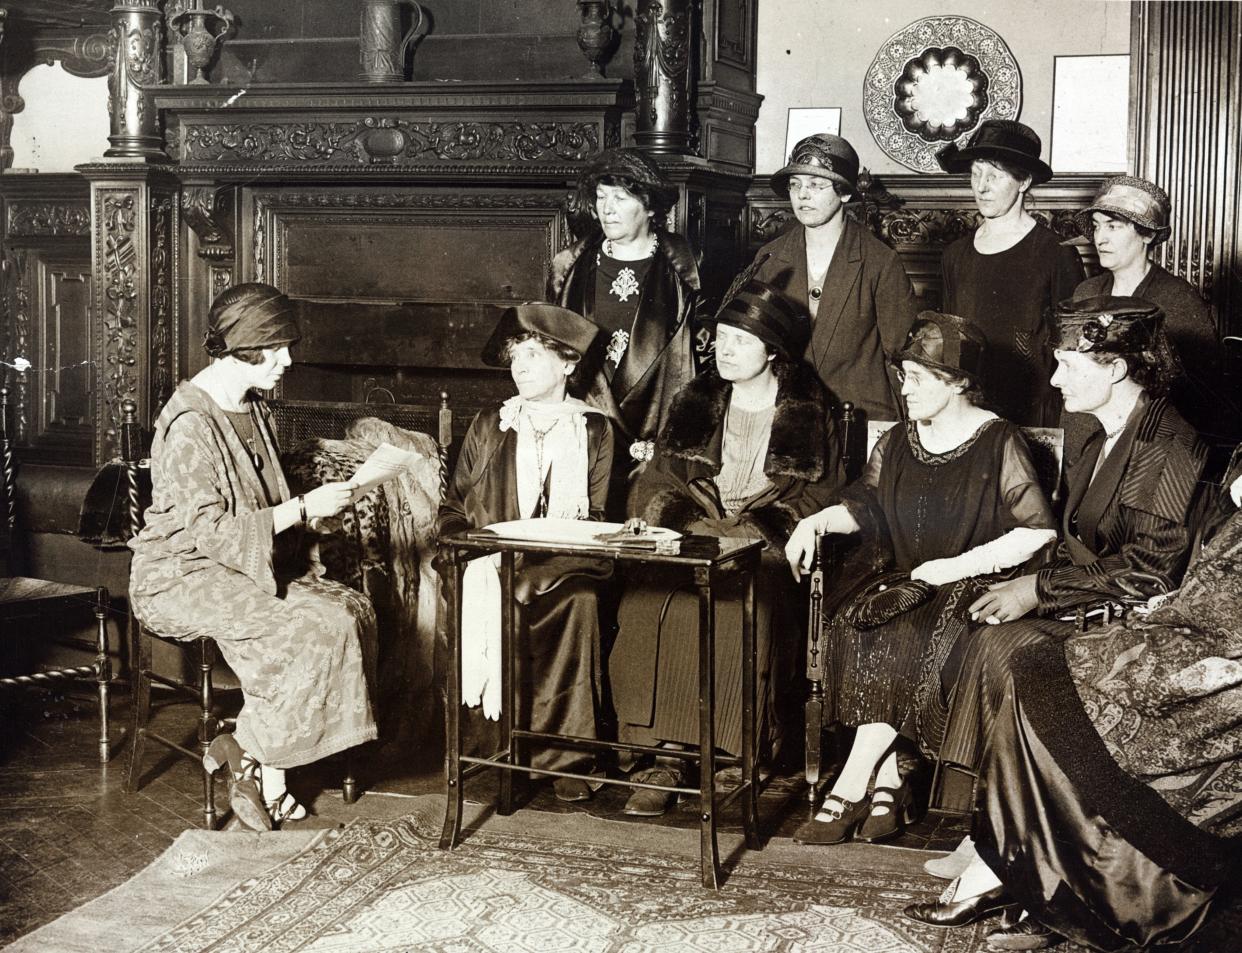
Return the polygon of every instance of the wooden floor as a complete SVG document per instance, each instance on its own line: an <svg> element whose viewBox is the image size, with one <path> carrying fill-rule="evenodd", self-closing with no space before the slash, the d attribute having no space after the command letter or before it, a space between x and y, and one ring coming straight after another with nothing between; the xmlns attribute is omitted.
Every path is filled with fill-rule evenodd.
<svg viewBox="0 0 1242 953"><path fill-rule="evenodd" d="M128 796L123 789L125 767L124 730L130 706L122 685L113 702L115 758L107 766L97 763L95 741L97 725L93 703L87 696L43 690L0 694L0 946L123 882L156 858L185 828L200 825L200 776L187 760L150 751L140 791ZM334 762L290 772L290 788L319 813L302 825L335 826L374 807L387 791L403 795L442 791L441 757L436 745L415 744L406 736L368 752L358 774L366 792L352 809L321 793L339 785L340 765ZM806 788L795 771L773 777L760 800L765 832L787 835L807 816ZM964 818L929 815L892 843L906 847L951 850L966 830ZM561 805L546 785L532 790L526 808L552 811L585 810L603 817L623 819L624 789L605 788L587 805ZM662 818L629 821L691 827L697 825L697 801L681 803ZM180 705L159 710L160 726L193 734L193 710ZM468 798L487 800L490 781L481 778L466 789ZM740 828L733 811L721 821L729 829ZM221 805L227 804L222 783L217 789Z"/></svg>

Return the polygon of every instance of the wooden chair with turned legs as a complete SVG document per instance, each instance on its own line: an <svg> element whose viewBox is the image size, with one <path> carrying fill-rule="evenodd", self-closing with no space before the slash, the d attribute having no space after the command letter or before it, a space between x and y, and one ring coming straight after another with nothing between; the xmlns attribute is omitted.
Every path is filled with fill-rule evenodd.
<svg viewBox="0 0 1242 953"><path fill-rule="evenodd" d="M12 574L13 551L12 534L16 524L16 462L8 424L10 391L6 385L0 388L0 450L3 460L3 480L0 486L0 628L4 644L35 638L45 641L49 639L49 617L59 624L62 616L68 619L88 611L94 614L96 637L94 641L52 635L50 640L94 653L92 664L57 668L42 668L34 671L0 677L0 687L39 687L62 679L89 679L95 682L99 713L98 757L101 763L107 763L112 755L109 740L109 706L111 670L107 641L107 622L110 600L107 588L68 584Z"/></svg>

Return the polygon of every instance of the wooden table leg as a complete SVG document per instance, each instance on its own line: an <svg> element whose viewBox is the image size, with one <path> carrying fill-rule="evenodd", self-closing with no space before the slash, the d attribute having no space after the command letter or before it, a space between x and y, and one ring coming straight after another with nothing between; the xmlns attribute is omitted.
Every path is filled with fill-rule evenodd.
<svg viewBox="0 0 1242 953"><path fill-rule="evenodd" d="M502 553L501 572L501 607L502 670L500 731L499 748L507 751L507 763L517 764L518 748L513 735L518 695L516 683L515 661L519 639L516 629L516 614L514 601L515 569L515 555L511 550ZM498 814L506 816L514 812L513 781L515 772L503 769L500 773Z"/></svg>
<svg viewBox="0 0 1242 953"><path fill-rule="evenodd" d="M743 707L742 711L741 768L742 783L748 786L742 797L741 809L746 844L749 849L761 849L758 828L758 775L756 763L757 651L755 634L756 618L754 587L756 565L744 567L744 588L742 614L742 677Z"/></svg>
<svg viewBox="0 0 1242 953"><path fill-rule="evenodd" d="M715 665L715 605L711 570L695 568L695 582L699 595L699 637L700 793L700 847L702 884L709 889L719 889L721 881L715 802L715 697L714 687Z"/></svg>
<svg viewBox="0 0 1242 953"><path fill-rule="evenodd" d="M460 719L462 685L461 636L461 595L463 568L454 549L446 547L443 553L447 558L447 571L444 575L445 589L445 601L444 632L449 654L445 703L445 737L446 811L439 845L441 849L453 849L460 835L463 806Z"/></svg>

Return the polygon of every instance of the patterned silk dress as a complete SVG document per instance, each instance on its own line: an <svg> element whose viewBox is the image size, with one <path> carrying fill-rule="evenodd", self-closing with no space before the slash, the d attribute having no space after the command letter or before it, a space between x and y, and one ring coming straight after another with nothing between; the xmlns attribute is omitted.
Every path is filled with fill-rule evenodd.
<svg viewBox="0 0 1242 953"><path fill-rule="evenodd" d="M180 640L211 637L240 682L245 700L234 732L241 747L261 762L281 769L306 764L377 737L368 684L373 681L377 640L375 616L367 597L343 585L322 578L323 568L301 543L297 528L273 535L272 503L255 465L227 417L210 396L192 383L183 382L158 417L152 449L152 499L142 531L132 540L130 599L135 615L156 634ZM268 461L279 458L264 408L257 404L251 412ZM276 462L276 483L281 500L288 498L288 486Z"/></svg>

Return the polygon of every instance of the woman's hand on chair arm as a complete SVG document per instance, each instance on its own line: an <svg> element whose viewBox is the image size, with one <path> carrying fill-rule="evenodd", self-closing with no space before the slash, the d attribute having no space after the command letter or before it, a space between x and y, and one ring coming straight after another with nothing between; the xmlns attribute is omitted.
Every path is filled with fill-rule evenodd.
<svg viewBox="0 0 1242 953"><path fill-rule="evenodd" d="M800 579L803 574L810 572L815 558L818 537L827 533L847 534L857 532L860 528L845 506L837 504L805 517L798 523L785 547L785 554L795 579Z"/></svg>

